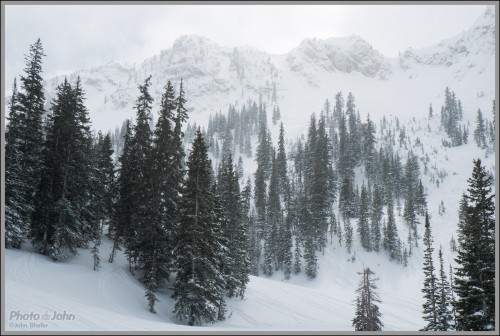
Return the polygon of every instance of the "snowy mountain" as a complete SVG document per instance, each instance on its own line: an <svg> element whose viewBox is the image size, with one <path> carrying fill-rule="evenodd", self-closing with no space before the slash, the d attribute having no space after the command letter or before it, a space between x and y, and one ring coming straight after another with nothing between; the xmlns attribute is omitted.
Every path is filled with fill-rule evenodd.
<svg viewBox="0 0 500 336"><path fill-rule="evenodd" d="M306 39L297 47L282 55L273 55L248 47L224 48L202 36L188 35L179 37L171 47L137 65L123 64L112 62L67 75L71 81L80 75L88 97L87 101L94 127L105 130L112 129L134 115L133 105L137 94L137 87L147 76L152 75L154 97L157 105L163 88L167 80L177 83L183 78L191 117L205 123L209 114L226 109L229 104L242 104L249 98L257 100L260 95L269 100L274 86L278 94L287 95L278 102L293 106L300 106L304 103L313 104L332 96L336 90L351 91L361 99L376 96L373 92L386 88L390 91L407 88L411 89L415 78L429 82L432 89L427 91L428 85L418 85L421 96L427 103L447 86L460 87L462 83L473 81L479 84L472 86L477 92L483 91L490 101L493 96L495 27L494 8L489 7L468 31L429 47L417 50L408 49L397 58L389 58L381 54L362 38L354 35L341 38L320 39L312 38ZM57 85L62 81L63 76L46 80L48 103ZM364 86L369 86L369 94L353 92ZM471 87L467 84L466 93L470 94ZM298 100L298 90L303 93ZM379 110L375 106L369 105L371 109ZM356 88L349 83L356 83Z"/></svg>
<svg viewBox="0 0 500 336"><path fill-rule="evenodd" d="M306 78L317 73L330 73L341 72L345 73L358 72L367 77L373 78L386 79L387 75L391 73L391 65L387 58L382 55L377 51L366 41L358 36L353 35L343 38L332 38L324 40L316 39L306 39L296 48L288 53L287 60L290 70L302 73ZM315 82L310 82L314 86Z"/></svg>
<svg viewBox="0 0 500 336"><path fill-rule="evenodd" d="M136 87L152 74L153 113L156 117L164 84L170 79L176 88L182 78L186 93L189 122L207 127L210 114L218 112L226 113L230 104L239 108L253 100L266 102L269 121L273 106L279 106L289 149L292 142L306 133L310 115L319 114L327 98L333 105L335 93L342 91L344 98L351 91L363 122L369 114L377 129L377 142L382 143L392 136L381 131L382 117L394 130L397 123L406 129L405 145L394 145L403 159L411 149L418 156L431 217L436 251L442 244L445 265L453 264L456 253L450 250L450 237L456 236L459 201L472 171L472 159L480 157L489 172L495 174L495 155L476 146L470 133L468 143L458 147L442 147L444 131L440 129L439 112L444 102L444 87L450 87L461 101L464 113L463 122L473 131L478 108L491 120L491 103L495 96L495 8L489 5L484 14L464 33L423 49L408 49L396 58L386 57L359 36L323 39L309 38L286 54L274 55L249 47L224 48L204 37L193 35L180 36L169 48L137 65L113 62L68 74L69 81L81 78L93 127L105 131L120 127L124 119L135 117L134 103L139 93ZM195 329L202 331L352 330L353 304L360 270L369 265L380 278L381 310L386 331L416 331L422 327L422 247L414 250L407 267L388 261L386 254L364 251L356 235L352 254L331 237L323 254L318 253L319 276L311 282L303 272L285 281L282 272L276 272L269 278L252 276L244 300L232 299L227 303L231 318ZM55 263L27 248L6 251L6 321L14 311L42 313L67 312L76 315L76 320L50 321L47 326L30 327L28 321L13 321L7 330L151 330L193 331L190 327L179 325L172 311L174 301L168 288L160 289L157 314L149 314L144 296L144 285L128 271L128 262L121 251L112 265L106 261L112 248L112 241L103 236L101 272L92 272L92 259L88 249L79 249L79 255L69 260ZM46 80L46 94L48 105L62 76ZM244 157L244 181L256 171L255 158ZM402 218L400 205L396 224L403 240L409 230ZM360 186L364 177L362 168L356 168L356 181ZM275 144L279 127L268 122ZM434 116L429 118L429 103L434 107ZM446 203L446 211L441 213L440 201ZM252 148L256 148L257 139L253 139Z"/></svg>

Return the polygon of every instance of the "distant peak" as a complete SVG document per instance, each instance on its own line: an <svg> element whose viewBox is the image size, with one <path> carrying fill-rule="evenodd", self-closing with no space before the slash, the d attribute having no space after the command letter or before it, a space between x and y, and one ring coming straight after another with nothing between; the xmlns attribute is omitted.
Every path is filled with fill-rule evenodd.
<svg viewBox="0 0 500 336"><path fill-rule="evenodd" d="M174 41L173 46L174 48L189 45L193 46L196 45L200 46L203 45L211 45L216 44L207 38L203 36L193 34L189 34L187 35L183 35L179 37Z"/></svg>

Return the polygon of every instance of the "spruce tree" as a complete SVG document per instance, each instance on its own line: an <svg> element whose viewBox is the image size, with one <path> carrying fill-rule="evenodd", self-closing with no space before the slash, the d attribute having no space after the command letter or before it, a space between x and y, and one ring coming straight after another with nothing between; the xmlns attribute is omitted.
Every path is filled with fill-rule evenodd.
<svg viewBox="0 0 500 336"><path fill-rule="evenodd" d="M486 138L486 127L484 119L482 113L480 109L478 109L476 119L476 127L474 131L474 139L478 147L485 149L487 145Z"/></svg>
<svg viewBox="0 0 500 336"><path fill-rule="evenodd" d="M32 210L27 198L28 185L24 173L22 161L22 134L25 121L25 115L21 108L19 100L19 94L17 90L17 82L14 80L12 97L9 103L9 114L8 118L9 122L6 129L5 138L6 143L5 148L5 243L7 248L20 248L27 234L29 227L29 216Z"/></svg>
<svg viewBox="0 0 500 336"><path fill-rule="evenodd" d="M124 142L122 153L118 160L119 166L116 184L117 194L117 200L114 207L114 214L110 230L114 240L112 251L109 258L109 262L113 263L116 251L120 249L120 244L124 245L127 258L129 262L129 269L131 270L132 258L131 254L133 241L135 237L135 228L132 224L132 214L135 208L136 200L133 194L134 190L133 182L135 177L135 171L131 156L132 136L132 128L127 118L124 125L123 144Z"/></svg>
<svg viewBox="0 0 500 336"><path fill-rule="evenodd" d="M455 289L457 296L456 307L456 329L460 331L470 331L491 330L495 329L495 212L494 195L491 190L492 181L490 175L486 173L485 169L481 164L481 159L473 161L474 165L472 175L468 180L468 187L466 196L465 220L462 227L458 227L460 237L458 255L456 259L457 265L455 280Z"/></svg>
<svg viewBox="0 0 500 336"><path fill-rule="evenodd" d="M152 140L153 133L150 127L151 113L153 99L149 91L151 83L151 76L145 79L144 84L138 87L140 94L136 100L136 124L134 128L135 131L131 139L130 158L134 173L132 180L132 195L135 205L131 212L131 226L135 229L135 234L131 239L128 253L133 259L137 266L145 271L145 279L152 279L148 274L153 263L150 259L152 250L154 248L155 240L154 235L158 233L153 229L151 217L155 215L151 210L151 199L153 187L152 182L153 173L151 160L152 156Z"/></svg>
<svg viewBox="0 0 500 336"><path fill-rule="evenodd" d="M362 247L369 252L371 250L370 237L371 237L369 224L368 219L369 221L369 213L368 194L364 183L363 183L361 192L360 201L359 214L359 218L357 228L358 234L359 234Z"/></svg>
<svg viewBox="0 0 500 336"><path fill-rule="evenodd" d="M380 247L381 237L380 223L382 216L382 206L383 208L382 200L382 196L379 188L377 184L375 184L373 190L373 194L372 199L370 216L371 224L371 231L370 229L371 237L371 246L373 250L378 252Z"/></svg>
<svg viewBox="0 0 500 336"><path fill-rule="evenodd" d="M227 285L227 293L229 297L238 296L243 298L250 271L250 262L248 256L247 239L247 232L244 224L240 196L240 192L238 178L233 163L231 154L224 156L218 174L217 193L222 203L223 210L223 214L226 219L221 228L221 233L227 242L227 250L224 254L224 267L225 281Z"/></svg>
<svg viewBox="0 0 500 336"><path fill-rule="evenodd" d="M283 124L281 121L278 143L278 148L276 160L277 178L278 178L279 192L283 197L287 194L289 186L288 176L287 171L287 160L285 148L284 129Z"/></svg>
<svg viewBox="0 0 500 336"><path fill-rule="evenodd" d="M439 252L439 261L440 265L439 274L439 279L436 279L436 293L437 297L436 301L437 307L437 330L443 331L452 330L453 328L453 317L451 309L451 288L444 270L443 261L442 249L440 247Z"/></svg>
<svg viewBox="0 0 500 336"><path fill-rule="evenodd" d="M23 178L27 186L25 195L26 205L25 211L28 211L28 215L33 215L33 211L35 210L34 199L42 174L42 162L44 158L43 149L45 140L44 135L43 118L45 114L45 92L43 84L42 71L42 58L45 56L41 40L37 39L35 43L30 46L29 54L25 56L25 62L24 75L20 75L20 90L18 95L21 112L23 116L23 130L20 135L20 149L22 156Z"/></svg>
<svg viewBox="0 0 500 336"><path fill-rule="evenodd" d="M90 134L86 108L82 104L84 97L78 81L74 89L66 79L58 86L56 96L53 101L48 121L47 137L44 143L41 179L34 198L35 210L33 214L30 234L35 250L50 257L54 260L60 260L68 257L68 252L73 255L77 254L77 247L86 247L92 237L91 229L95 218L94 210L89 205L91 201L91 186L90 182L94 177L92 173L92 141Z"/></svg>
<svg viewBox="0 0 500 336"><path fill-rule="evenodd" d="M355 301L355 316L352 321L352 324L356 331L381 331L383 326L384 326L380 319L381 315L377 303L381 303L375 282L379 279L374 277L375 273L368 268L365 268L362 273L357 273L363 276L356 291L359 294Z"/></svg>
<svg viewBox="0 0 500 336"><path fill-rule="evenodd" d="M225 293L225 277L219 265L218 253L219 245L213 219L214 194L212 188L211 162L208 158L207 148L199 127L187 162L187 175L180 204L180 216L179 229L175 238L176 245L173 251L175 258L174 263L177 275L173 285L173 292L172 297L175 301L174 314L181 320L187 320L189 326L199 325L216 321L219 317L219 307L223 301Z"/></svg>
<svg viewBox="0 0 500 336"><path fill-rule="evenodd" d="M428 324L421 330L426 331L432 331L439 330L438 319L438 298L437 279L434 273L435 270L432 255L433 250L432 244L433 242L428 213L425 216L425 230L423 239L425 248L424 253L424 258L423 269L425 277L422 291L424 294L425 303L423 305L423 318Z"/></svg>
<svg viewBox="0 0 500 336"><path fill-rule="evenodd" d="M395 221L393 207L392 196L390 196L389 201L387 213L387 225L385 235L385 239L390 258L390 260L398 260L398 244L399 238Z"/></svg>
<svg viewBox="0 0 500 336"><path fill-rule="evenodd" d="M143 178L147 181L146 189L148 194L143 196L146 201L146 211L145 218L148 218L141 228L138 233L138 245L140 250L139 259L140 266L144 269L144 281L146 285L146 297L148 301L150 312L155 312L154 306L157 301L155 294L158 288L170 277L172 259L171 253L176 226L178 219L178 211L179 195L181 191L181 182L178 177L182 172L178 161L175 166L176 159L179 154L179 150L176 146L183 135L175 132L176 118L179 118L174 113L177 108L172 84L167 82L161 99L160 114L154 131L150 149L146 158L147 170Z"/></svg>

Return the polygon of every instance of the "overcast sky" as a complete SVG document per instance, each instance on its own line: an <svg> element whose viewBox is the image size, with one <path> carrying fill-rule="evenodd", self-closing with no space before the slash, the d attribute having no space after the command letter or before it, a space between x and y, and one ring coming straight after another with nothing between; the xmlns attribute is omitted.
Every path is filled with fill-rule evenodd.
<svg viewBox="0 0 500 336"><path fill-rule="evenodd" d="M6 87L10 88L14 77L21 73L24 66L24 56L28 51L30 45L40 37L47 56L43 60L44 78L66 73L115 60L139 63L146 58L157 54L162 50L170 47L176 38L185 34L195 34L202 35L225 47L249 45L271 53L285 53L295 47L306 37L326 38L347 36L353 34L363 37L376 49L386 56L395 57L408 47L418 48L428 46L467 30L485 9L485 5L310 5L240 5L125 5L118 3L114 5L8 5L4 6L5 20L5 70Z"/></svg>

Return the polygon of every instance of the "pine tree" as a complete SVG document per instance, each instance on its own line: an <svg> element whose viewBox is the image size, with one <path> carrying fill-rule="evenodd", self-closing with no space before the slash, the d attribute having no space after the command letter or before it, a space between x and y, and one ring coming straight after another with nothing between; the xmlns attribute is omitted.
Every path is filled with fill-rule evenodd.
<svg viewBox="0 0 500 336"><path fill-rule="evenodd" d="M381 303L375 282L379 279L374 277L375 273L368 268L365 268L362 273L357 273L363 276L362 277L357 290L358 296L355 302L355 316L352 321L352 324L356 331L381 331L383 326L384 326L380 319L381 315L377 303Z"/></svg>
<svg viewBox="0 0 500 336"><path fill-rule="evenodd" d="M462 227L458 227L460 237L458 255L456 259L457 265L455 281L455 290L457 295L456 310L457 317L456 322L456 329L462 331L492 330L495 326L495 214L494 194L491 194L491 177L481 165L481 160L477 158L474 162L472 175L468 180L468 186L466 197L465 220Z"/></svg>
<svg viewBox="0 0 500 336"><path fill-rule="evenodd" d="M281 121L279 135L277 156L276 159L276 165L278 182L279 190L280 195L284 196L287 195L289 184L287 170L287 160L285 148L284 131L283 123Z"/></svg>
<svg viewBox="0 0 500 336"><path fill-rule="evenodd" d="M300 243L298 238L296 234L295 239L294 255L294 259L293 270L294 274L296 274L300 273L301 269L301 260Z"/></svg>
<svg viewBox="0 0 500 336"><path fill-rule="evenodd" d="M351 254L351 250L353 242L353 230L350 221L351 220L347 217L343 217L344 225L344 233L345 231L344 239L346 248L349 254L350 252Z"/></svg>
<svg viewBox="0 0 500 336"><path fill-rule="evenodd" d="M433 250L432 244L433 242L428 213L425 216L425 231L423 239L425 248L424 253L424 258L423 269L425 277L422 291L424 294L425 303L423 305L423 318L428 324L421 330L426 331L432 331L439 330L438 319L438 302L437 279L434 273L434 267L432 255Z"/></svg>
<svg viewBox="0 0 500 336"><path fill-rule="evenodd" d="M32 208L26 198L28 187L25 177L22 162L22 134L24 125L25 115L22 111L19 101L19 94L17 90L17 82L14 80L12 96L9 105L9 114L8 118L9 122L5 135L6 144L5 149L5 243L7 248L20 248L28 232L29 216L32 210Z"/></svg>
<svg viewBox="0 0 500 336"><path fill-rule="evenodd" d="M474 131L474 139L478 147L485 149L487 145L486 138L486 128L484 119L482 113L480 109L478 109L476 119L476 127Z"/></svg>
<svg viewBox="0 0 500 336"><path fill-rule="evenodd" d="M389 201L387 213L387 224L384 241L385 239L387 246L388 253L389 251L390 260L398 260L398 244L399 238L395 221L393 207L392 196L390 196Z"/></svg>
<svg viewBox="0 0 500 336"><path fill-rule="evenodd" d="M188 172L180 204L180 225L175 239L176 245L173 251L175 258L174 262L177 274L173 287L172 297L175 301L174 312L179 320L187 320L189 326L200 325L206 322L215 322L219 317L219 307L224 298L225 288L225 278L220 268L220 260L217 259L219 246L213 221L214 194L212 188L211 163L208 157L206 145L199 127L187 163Z"/></svg>
<svg viewBox="0 0 500 336"><path fill-rule="evenodd" d="M250 262L248 258L247 237L247 232L242 219L243 215L242 211L238 178L235 172L231 154L229 154L223 158L218 174L217 193L222 203L223 214L226 219L221 228L221 233L227 244L227 250L224 255L225 259L223 262L224 266L224 272L227 289L227 293L229 297L238 296L243 298L246 286L249 280L248 276L250 272Z"/></svg>
<svg viewBox="0 0 500 336"><path fill-rule="evenodd" d="M452 236L450 242L450 250L453 252L457 252L457 247L456 242L453 235Z"/></svg>
<svg viewBox="0 0 500 336"><path fill-rule="evenodd" d="M91 181L92 204L95 214L95 219L92 224L92 232L94 244L91 252L94 258L94 270L99 270L100 266L100 261L99 248L101 244L101 237L104 225L109 223L113 217L114 187L114 166L112 160L112 156L113 152L110 134L104 136L99 131L94 148L94 169L92 183Z"/></svg>
<svg viewBox="0 0 500 336"><path fill-rule="evenodd" d="M33 214L30 235L35 249L41 253L49 256L54 260L60 260L67 257L67 252L75 256L78 247L85 247L91 239L92 235L91 229L95 218L94 210L87 205L91 202L92 156L92 141L89 130L88 112L83 104L83 92L78 82L74 89L66 79L63 83L59 85L51 109L52 113L48 118L47 138L44 144L41 179L34 198L35 210Z"/></svg>
<svg viewBox="0 0 500 336"><path fill-rule="evenodd" d="M128 246L127 254L131 256L136 263L137 267L145 270L145 280L151 280L147 273L151 271L151 268L154 263L151 259L155 240L161 237L155 238L156 231L153 227L151 217L157 214L151 212L151 198L153 190L152 177L154 174L152 170L152 151L153 133L150 127L152 103L153 99L149 91L151 83L151 76L145 79L144 84L138 87L140 94L136 100L136 120L135 131L131 139L130 156L134 173L132 180L132 195L135 207L131 210L131 225L136 232L130 239L131 245Z"/></svg>
<svg viewBox="0 0 500 336"><path fill-rule="evenodd" d="M306 274L309 279L314 279L317 275L318 269L316 253L312 237L307 237L305 241L304 249L305 269Z"/></svg>
<svg viewBox="0 0 500 336"><path fill-rule="evenodd" d="M122 153L118 160L119 164L118 175L116 184L117 194L117 200L114 207L114 216L112 222L111 231L114 241L112 251L109 258L109 262L113 262L116 251L120 249L121 242L125 247L130 267L132 261L130 252L132 248L133 239L135 236L135 228L132 224L131 218L135 207L136 201L133 195L133 183L135 176L135 172L131 156L132 128L128 119L124 123L123 148Z"/></svg>
<svg viewBox="0 0 500 336"><path fill-rule="evenodd" d="M362 247L369 252L371 249L370 242L371 238L369 223L368 221L369 217L369 210L370 206L368 203L368 194L365 186L363 182L360 199L359 217L357 229L360 239Z"/></svg>
<svg viewBox="0 0 500 336"><path fill-rule="evenodd" d="M45 94L42 75L42 58L45 56L41 40L37 39L35 43L30 46L29 54L25 56L25 68L23 69L25 74L20 76L20 90L18 96L23 122L22 131L20 134L20 151L22 156L21 161L23 173L22 177L26 184L26 190L25 199L28 216L32 216L35 210L34 197L42 175L43 150L45 139L44 140L43 118L45 114Z"/></svg>
<svg viewBox="0 0 500 336"><path fill-rule="evenodd" d="M375 137L375 127L368 114L366 124L364 125L363 140L363 157L365 164L366 169L366 173L369 179L375 180L377 172L377 157L375 147L376 142Z"/></svg>
<svg viewBox="0 0 500 336"><path fill-rule="evenodd" d="M437 297L436 301L437 309L437 330L444 331L451 330L453 327L453 318L451 308L451 288L449 284L444 270L443 261L442 249L440 247L439 252L439 260L440 266L439 275L439 279L440 280L436 279L436 293Z"/></svg>
<svg viewBox="0 0 500 336"><path fill-rule="evenodd" d="M383 207L382 203L381 194L379 188L377 184L375 184L373 190L373 194L372 199L370 216L371 224L371 231L370 229L371 237L371 246L373 250L378 252L380 247L381 237L380 223L382 216L382 207Z"/></svg>
<svg viewBox="0 0 500 336"><path fill-rule="evenodd" d="M154 306L157 301L155 294L158 289L170 277L172 258L171 253L178 217L178 211L179 195L181 191L181 181L179 177L182 173L182 162L179 162L179 152L182 148L177 147L183 134L179 132L175 128L181 116L173 114L177 107L172 84L167 82L161 99L160 114L155 127L151 144L146 160L147 170L144 175L146 184L147 195L143 196L146 201L144 218L147 219L140 228L137 237L137 243L140 251L138 261L144 272L144 281L146 285L146 297L148 301L150 312L155 312Z"/></svg>

